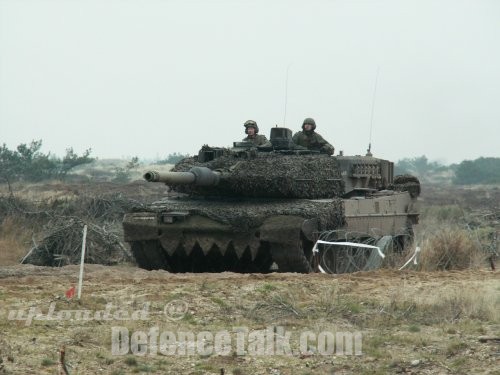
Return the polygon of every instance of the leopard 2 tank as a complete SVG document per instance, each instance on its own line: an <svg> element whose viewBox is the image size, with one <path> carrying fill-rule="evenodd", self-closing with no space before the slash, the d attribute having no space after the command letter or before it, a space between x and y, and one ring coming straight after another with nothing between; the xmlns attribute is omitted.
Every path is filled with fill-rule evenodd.
<svg viewBox="0 0 500 375"><path fill-rule="evenodd" d="M372 244L386 247L390 243L393 248L402 249L410 243L413 235L412 226L418 222L416 202L420 189L419 181L413 176L393 177L393 162L369 156L332 156L293 145L291 129L276 127L271 129L270 141L273 147L257 147L245 142L235 142L232 148L224 148L203 146L197 155L181 160L171 172L161 173L150 171L143 176L147 181L165 183L171 190L164 199L134 212L127 213L123 221L124 235L139 266L146 269L163 269L173 272L267 272L274 271L307 273L319 269L334 273L347 272L379 266L373 259L373 253L365 248L340 247L331 252L330 245L323 243L315 246L316 241Z"/></svg>

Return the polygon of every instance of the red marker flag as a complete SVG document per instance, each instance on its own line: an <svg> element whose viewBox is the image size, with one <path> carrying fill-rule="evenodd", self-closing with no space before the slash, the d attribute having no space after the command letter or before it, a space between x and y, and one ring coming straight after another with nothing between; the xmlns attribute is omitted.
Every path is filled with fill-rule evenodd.
<svg viewBox="0 0 500 375"><path fill-rule="evenodd" d="M66 298L69 299L73 298L75 294L75 286L71 287L69 290L68 289L65 293Z"/></svg>

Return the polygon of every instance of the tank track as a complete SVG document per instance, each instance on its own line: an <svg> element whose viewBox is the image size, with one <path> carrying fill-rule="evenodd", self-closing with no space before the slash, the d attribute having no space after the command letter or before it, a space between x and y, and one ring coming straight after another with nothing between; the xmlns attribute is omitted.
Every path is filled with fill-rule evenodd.
<svg viewBox="0 0 500 375"><path fill-rule="evenodd" d="M312 272L310 261L304 252L302 246L293 247L287 244L269 243L263 245L253 260L250 253L246 251L238 258L234 252L226 251L223 255L220 251L215 249L204 255L200 249L195 247L188 255L181 248L172 255L168 255L158 241L150 240L148 241L135 241L131 243L131 249L139 267L150 270L157 269L163 269L173 273L184 272L222 272L226 271L239 272L254 272L265 273L271 271L271 266L274 261L278 267L278 272L285 272L308 273Z"/></svg>
<svg viewBox="0 0 500 375"><path fill-rule="evenodd" d="M302 246L296 246L296 247L285 244L281 244L273 243L271 246L271 254L274 261L277 264L279 272L285 272L308 273L312 272L311 265L304 252Z"/></svg>
<svg viewBox="0 0 500 375"><path fill-rule="evenodd" d="M273 260L269 251L269 244L264 243L253 257L248 247L239 257L230 245L223 254L215 245L206 255L197 244L187 253L183 247L179 247L174 253L170 255L162 247L159 241L153 240L135 241L131 242L131 249L134 256L139 267L149 270L163 269L173 273L198 272L237 272L248 273L252 272L261 273L266 273L270 271Z"/></svg>

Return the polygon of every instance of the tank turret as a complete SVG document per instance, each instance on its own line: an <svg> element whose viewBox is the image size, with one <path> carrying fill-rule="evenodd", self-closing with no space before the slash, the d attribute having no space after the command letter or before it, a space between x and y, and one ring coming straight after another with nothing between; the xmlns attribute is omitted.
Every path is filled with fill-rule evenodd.
<svg viewBox="0 0 500 375"><path fill-rule="evenodd" d="M235 142L232 149L227 149L203 146L196 157L183 160L174 167L172 172L161 174L154 171L147 172L143 177L149 182L164 182L175 191L196 196L283 198L306 198L313 199L337 197L360 196L388 188L393 181L393 162L368 156L338 156L332 157L327 154L309 150L293 144L291 129L276 127L271 130L270 140L272 147L254 147L250 142Z"/></svg>
<svg viewBox="0 0 500 375"><path fill-rule="evenodd" d="M342 180L337 160L324 154L314 154L288 155L278 151L257 151L251 149L244 151L230 151L219 157L208 162L199 162L200 157L179 163L169 174L159 174L153 171L147 172L143 177L149 181L164 182L177 192L197 196L273 198L327 198L343 195ZM208 153L212 151L208 146L199 154Z"/></svg>

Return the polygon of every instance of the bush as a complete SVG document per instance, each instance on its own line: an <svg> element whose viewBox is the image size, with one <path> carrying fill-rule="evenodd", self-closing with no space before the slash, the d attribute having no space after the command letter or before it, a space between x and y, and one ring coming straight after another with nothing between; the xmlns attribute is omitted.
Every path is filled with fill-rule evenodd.
<svg viewBox="0 0 500 375"><path fill-rule="evenodd" d="M477 239L473 231L450 226L447 227L443 226L438 231L428 234L424 234L421 243L422 252L420 259L420 268L427 271L442 270L461 270L471 268L478 268L484 266L489 255Z"/></svg>
<svg viewBox="0 0 500 375"><path fill-rule="evenodd" d="M461 162L457 167L455 173L454 184L462 184L466 185L471 184L493 184L500 183L500 158L495 158L491 157L487 158L482 157L473 161L467 160Z"/></svg>
<svg viewBox="0 0 500 375"><path fill-rule="evenodd" d="M132 170L138 167L139 165L139 160L137 156L131 159L124 168L120 167L115 168L115 175L113 179L111 180L114 182L121 183L125 183L129 181L130 181L131 174Z"/></svg>
<svg viewBox="0 0 500 375"><path fill-rule="evenodd" d="M28 181L39 181L54 178L64 178L69 171L78 165L89 163L95 159L90 157L91 150L87 149L81 156L76 154L72 148L66 149L66 155L61 159L54 156L49 153L45 154L40 151L42 144L42 140L32 141L29 145L25 144L21 144L17 146L16 150L10 150L4 143L0 148L0 178L9 184L15 181L21 180Z"/></svg>
<svg viewBox="0 0 500 375"><path fill-rule="evenodd" d="M425 179L428 174L433 173L440 172L449 168L435 161L430 162L424 154L423 156L419 157L410 158L406 158L399 160L395 165L395 175L408 174L416 175L420 178Z"/></svg>

